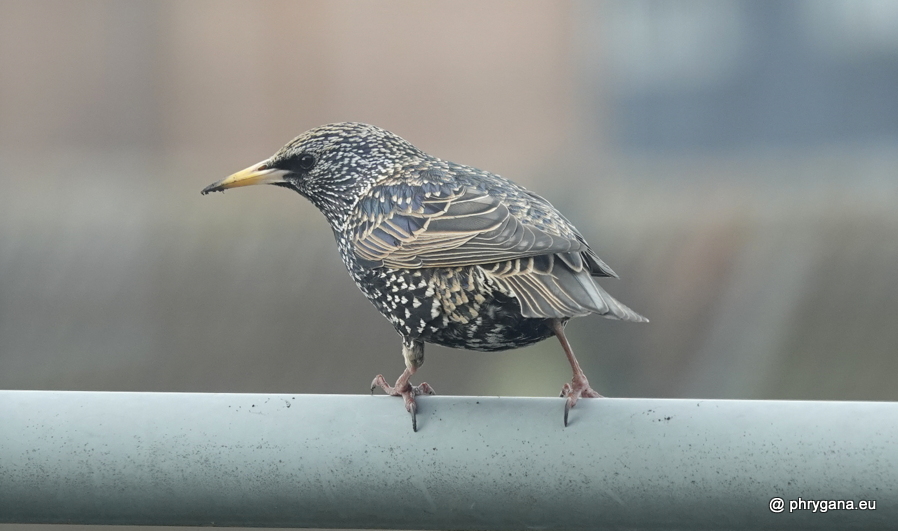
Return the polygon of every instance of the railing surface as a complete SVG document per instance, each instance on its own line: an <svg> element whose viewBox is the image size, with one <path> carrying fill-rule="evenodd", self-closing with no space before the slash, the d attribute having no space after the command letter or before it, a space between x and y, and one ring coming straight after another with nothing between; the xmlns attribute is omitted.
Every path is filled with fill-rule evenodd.
<svg viewBox="0 0 898 531"><path fill-rule="evenodd" d="M420 397L417 434L399 399L382 396L0 391L0 523L49 523L425 529L622 528L651 529L840 529L848 527L893 529L898 521L898 403L617 399L581 400L572 412L569 428L562 427L563 400L555 398ZM830 502L875 503L875 510L821 508L820 501ZM777 501L783 499L783 512L775 513Z"/></svg>

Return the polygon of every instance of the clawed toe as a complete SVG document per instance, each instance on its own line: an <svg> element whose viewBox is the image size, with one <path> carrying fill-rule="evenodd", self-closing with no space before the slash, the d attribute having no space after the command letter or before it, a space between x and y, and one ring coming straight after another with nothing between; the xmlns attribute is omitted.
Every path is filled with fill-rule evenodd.
<svg viewBox="0 0 898 531"><path fill-rule="evenodd" d="M370 389L372 396L377 387L381 387L388 395L392 395L392 388L386 381L382 374L378 374L372 382Z"/></svg>
<svg viewBox="0 0 898 531"><path fill-rule="evenodd" d="M414 397L424 394L435 395L435 392L430 385L426 383L422 383L416 386L406 384L406 389L400 391L396 394L403 397L406 409L411 414L412 422L413 432L417 432L417 420L416 422L417 404Z"/></svg>
<svg viewBox="0 0 898 531"><path fill-rule="evenodd" d="M407 390L399 393L404 399L406 410L411 414L412 420L413 431L417 432L417 424L416 420L417 404L414 397L424 394L435 395L434 390L426 382L415 386L408 385Z"/></svg>
<svg viewBox="0 0 898 531"><path fill-rule="evenodd" d="M434 395L436 394L434 390L430 385L425 382L423 382L416 386L412 386L413 391L415 396L426 394L429 395Z"/></svg>
<svg viewBox="0 0 898 531"><path fill-rule="evenodd" d="M413 432L417 432L417 426L416 417L417 407L416 403L413 398L405 397L405 403L407 411L410 413L412 422Z"/></svg>
<svg viewBox="0 0 898 531"><path fill-rule="evenodd" d="M437 394L429 384L424 383L414 386L408 382L408 376L404 373L394 386L390 386L386 381L382 375L378 375L372 382L371 387L372 396L377 387L381 387L388 396L400 396L403 398L406 410L411 414L412 420L413 431L417 432L417 424L416 419L417 405L415 399L416 396L427 394L428 395L433 395Z"/></svg>
<svg viewBox="0 0 898 531"><path fill-rule="evenodd" d="M603 397L599 393L592 389L585 377L574 379L569 383L563 385L560 397L565 398L564 419L564 426L568 427L568 419L570 410L575 406L579 398L598 398Z"/></svg>

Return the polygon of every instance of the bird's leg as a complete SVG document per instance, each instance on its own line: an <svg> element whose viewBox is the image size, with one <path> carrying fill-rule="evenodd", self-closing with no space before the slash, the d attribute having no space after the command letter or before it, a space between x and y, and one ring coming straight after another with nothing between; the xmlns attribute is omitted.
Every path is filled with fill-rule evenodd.
<svg viewBox="0 0 898 531"><path fill-rule="evenodd" d="M582 370L564 333L564 323L559 319L550 319L549 325L559 340L571 365L573 373L572 382L564 384L560 396L566 398L564 414L564 422L565 428L568 424L568 416L570 409L575 406L579 398L583 397L594 398L603 397L590 387L587 377Z"/></svg>
<svg viewBox="0 0 898 531"><path fill-rule="evenodd" d="M413 431L417 432L416 417L417 406L414 397L423 394L435 395L435 392L429 384L424 383L414 386L409 382L410 378L423 363L423 342L403 337L403 353L406 363L406 368L394 385L390 386L382 375L377 375L370 386L372 394L377 387L381 387L387 395L403 397L407 411L411 414L412 418Z"/></svg>

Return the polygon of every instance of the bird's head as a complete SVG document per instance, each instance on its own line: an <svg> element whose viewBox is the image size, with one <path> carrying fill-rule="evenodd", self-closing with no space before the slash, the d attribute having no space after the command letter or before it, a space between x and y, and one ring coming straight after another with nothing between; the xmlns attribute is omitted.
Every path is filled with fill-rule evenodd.
<svg viewBox="0 0 898 531"><path fill-rule="evenodd" d="M359 123L334 123L314 128L297 137L270 157L203 189L202 194L256 184L270 184L293 189L308 199L320 209L334 228L339 228L358 200L377 180L390 175L398 168L415 163L428 156L400 137L376 126Z"/></svg>

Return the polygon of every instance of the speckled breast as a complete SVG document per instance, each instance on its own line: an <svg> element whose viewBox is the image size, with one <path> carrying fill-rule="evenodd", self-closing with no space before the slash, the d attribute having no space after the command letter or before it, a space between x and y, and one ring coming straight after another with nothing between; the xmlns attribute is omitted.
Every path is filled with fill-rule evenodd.
<svg viewBox="0 0 898 531"><path fill-rule="evenodd" d="M506 293L498 286L477 266L453 268L427 268L411 270L383 268L367 269L356 266L349 270L362 291L402 335L449 347L483 351L499 351L526 346L550 337L552 333L543 318L523 318L519 305L511 293Z"/></svg>

